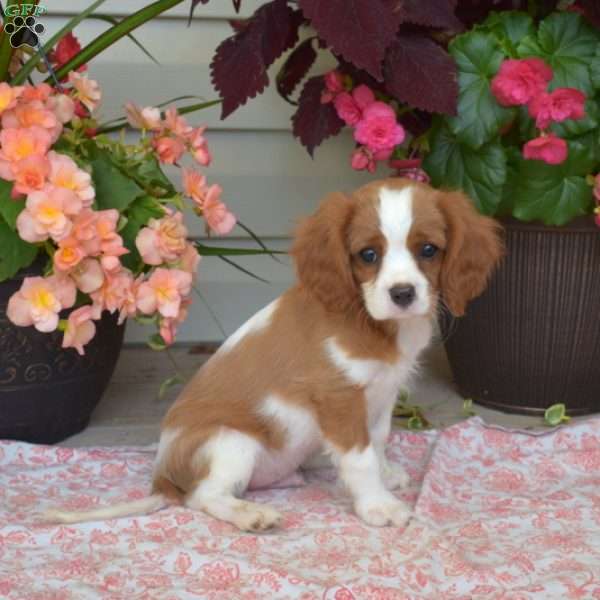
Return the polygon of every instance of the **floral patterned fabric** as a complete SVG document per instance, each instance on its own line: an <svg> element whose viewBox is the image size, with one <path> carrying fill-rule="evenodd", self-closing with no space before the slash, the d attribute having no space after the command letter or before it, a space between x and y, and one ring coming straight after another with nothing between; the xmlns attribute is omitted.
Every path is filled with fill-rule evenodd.
<svg viewBox="0 0 600 600"><path fill-rule="evenodd" d="M261 600L337 600L600 599L600 417L539 435L487 427L477 417L440 432L393 432L389 458L403 464L411 476L411 487L400 494L413 506L415 515L406 529L365 527L350 511L349 499L335 487L331 471L310 472L306 486L250 493L252 500L268 502L286 515L282 530L258 536L239 532L229 525L180 507L172 507L147 516L67 526L39 525L39 512L49 507L81 509L142 497L148 492L154 448L107 448L75 449L0 442L0 598L10 600L156 599Z"/></svg>

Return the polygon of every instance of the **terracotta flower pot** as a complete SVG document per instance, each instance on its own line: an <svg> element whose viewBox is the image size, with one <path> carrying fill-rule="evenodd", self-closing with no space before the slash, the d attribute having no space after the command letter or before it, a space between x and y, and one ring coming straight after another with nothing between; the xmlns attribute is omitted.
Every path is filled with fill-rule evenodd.
<svg viewBox="0 0 600 600"><path fill-rule="evenodd" d="M111 377L121 349L125 325L117 326L117 315L104 314L103 318L96 323L97 331L96 336L86 347L85 356L80 356L74 348L61 348L63 333L58 331L48 334L40 333L32 327L16 327L6 317L6 306L11 295L20 288L24 276L41 275L40 266L34 264L10 280L0 283L0 439L14 439L37 443L56 443L84 429L88 423L93 410L101 398Z"/></svg>
<svg viewBox="0 0 600 600"><path fill-rule="evenodd" d="M478 403L508 412L531 414L542 413L551 404L564 403L570 414L582 414L600 411L600 233L590 217L583 217L564 227L550 227L539 224L529 224L510 219L505 219L507 254L485 293L471 304L465 317L455 320L444 319L442 325L448 357L459 393Z"/></svg>

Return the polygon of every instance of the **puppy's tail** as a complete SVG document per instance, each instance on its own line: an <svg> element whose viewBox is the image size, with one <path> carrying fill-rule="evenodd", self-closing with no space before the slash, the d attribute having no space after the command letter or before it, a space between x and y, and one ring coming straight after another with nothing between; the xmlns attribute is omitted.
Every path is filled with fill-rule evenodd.
<svg viewBox="0 0 600 600"><path fill-rule="evenodd" d="M85 511L78 511L74 512L55 509L48 509L43 513L42 518L45 523L60 523L69 524L90 521L95 521L112 519L121 517L142 515L162 509L172 503L164 494L153 494L151 496L138 500L117 504L112 506Z"/></svg>

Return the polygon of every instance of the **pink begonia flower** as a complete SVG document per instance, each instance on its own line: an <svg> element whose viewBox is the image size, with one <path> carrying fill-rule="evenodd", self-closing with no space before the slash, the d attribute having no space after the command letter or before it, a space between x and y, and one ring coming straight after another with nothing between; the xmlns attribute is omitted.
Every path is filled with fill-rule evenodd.
<svg viewBox="0 0 600 600"><path fill-rule="evenodd" d="M68 189L75 193L81 200L84 208L89 208L93 203L95 196L95 190L91 179L91 175L78 167L76 163L70 157L51 151L47 155L50 162L50 172L49 179L50 183L57 187Z"/></svg>
<svg viewBox="0 0 600 600"><path fill-rule="evenodd" d="M80 198L69 190L46 185L44 189L30 193L25 204L25 208L19 215L16 222L19 235L23 240L33 243L44 241L50 237L57 242L69 235L72 225L70 218L78 213L83 208Z"/></svg>
<svg viewBox="0 0 600 600"><path fill-rule="evenodd" d="M211 230L219 235L223 235L228 233L232 230L236 223L236 217L229 211L224 203L220 199L222 188L217 184L213 184L208 189L202 207L202 214Z"/></svg>
<svg viewBox="0 0 600 600"><path fill-rule="evenodd" d="M341 75L338 71L334 70L327 73L324 77L325 90L322 92L321 99L321 103L324 104L332 102L336 96L338 94L344 91L343 79Z"/></svg>
<svg viewBox="0 0 600 600"><path fill-rule="evenodd" d="M364 85L360 85L353 90L351 94L346 92L339 93L334 100L334 105L338 115L347 125L354 126L363 118L363 112L367 107L375 102L375 96L371 89Z"/></svg>
<svg viewBox="0 0 600 600"><path fill-rule="evenodd" d="M54 89L49 85L45 83L41 83L34 86L28 85L23 87L22 95L22 99L27 102L38 100L44 102L46 102L53 93Z"/></svg>
<svg viewBox="0 0 600 600"><path fill-rule="evenodd" d="M96 327L93 321L95 314L94 309L89 305L85 305L71 312L68 317L67 324L64 334L62 345L63 348L75 348L80 355L84 355L84 347L94 336L96 332Z"/></svg>
<svg viewBox="0 0 600 600"><path fill-rule="evenodd" d="M160 129L161 125L161 114L159 108L149 107L142 107L132 102L128 102L124 105L128 123L134 128L151 131Z"/></svg>
<svg viewBox="0 0 600 600"><path fill-rule="evenodd" d="M46 185L48 176L50 172L50 165L46 156L40 155L32 155L19 161L11 163L12 177L8 180L14 180L14 184L12 192L13 197L23 194L28 194L36 190L40 190Z"/></svg>
<svg viewBox="0 0 600 600"><path fill-rule="evenodd" d="M600 173L595 176L594 181L593 194L597 204L600 204Z"/></svg>
<svg viewBox="0 0 600 600"><path fill-rule="evenodd" d="M105 273L104 280L101 286L90 294L95 306L102 310L106 310L112 313L121 310L124 303L127 299L128 294L132 281L132 277L131 272L126 269L123 269L114 275Z"/></svg>
<svg viewBox="0 0 600 600"><path fill-rule="evenodd" d="M100 253L100 242L95 238L96 234L96 228L97 212L85 207L73 220L73 227L70 235L78 241L82 245L87 255L95 255Z"/></svg>
<svg viewBox="0 0 600 600"><path fill-rule="evenodd" d="M70 122L73 118L75 113L75 104L72 98L66 94L59 93L48 98L46 102L47 108L53 112L59 122L63 124Z"/></svg>
<svg viewBox="0 0 600 600"><path fill-rule="evenodd" d="M188 242L176 265L181 269L192 274L194 276L201 258L197 250L193 244Z"/></svg>
<svg viewBox="0 0 600 600"><path fill-rule="evenodd" d="M194 129L193 129L187 137L190 148L189 150L196 162L203 166L209 166L212 160L212 156L209 150L207 141L203 134L207 127L199 127Z"/></svg>
<svg viewBox="0 0 600 600"><path fill-rule="evenodd" d="M11 86L7 83L3 82L0 85L0 114L15 107L17 103L17 100L22 93L24 88L21 86Z"/></svg>
<svg viewBox="0 0 600 600"><path fill-rule="evenodd" d="M563 139L558 137L553 134L547 134L529 141L523 146L523 155L525 159L530 159L541 160L546 163L554 165L563 163L566 159L568 155L568 149L567 142Z"/></svg>
<svg viewBox="0 0 600 600"><path fill-rule="evenodd" d="M124 287L121 305L119 312L118 324L122 324L127 318L134 317L137 313L138 308L137 305L137 291L144 279L144 275L139 275L137 279L134 280L133 276L129 275L127 278L127 283Z"/></svg>
<svg viewBox="0 0 600 600"><path fill-rule="evenodd" d="M70 272L70 276L73 280L80 291L89 294L98 290L103 284L105 279L105 275L100 263L95 258L85 258Z"/></svg>
<svg viewBox="0 0 600 600"><path fill-rule="evenodd" d="M528 108L530 116L536 119L536 127L540 129L545 129L549 127L552 122L560 122L570 119L578 120L584 118L585 114L585 103L586 97L584 93L579 90L572 88L559 88L549 93L541 93L533 98L529 103Z"/></svg>
<svg viewBox="0 0 600 600"><path fill-rule="evenodd" d="M68 237L60 241L56 250L53 256L53 262L56 270L64 272L68 272L75 267L84 259L86 255L84 251L78 243L77 240L72 237Z"/></svg>
<svg viewBox="0 0 600 600"><path fill-rule="evenodd" d="M390 160L389 163L390 168L395 169L397 177L402 177L425 183L430 183L430 176L422 169L422 158L416 158L412 159L402 159Z"/></svg>
<svg viewBox="0 0 600 600"><path fill-rule="evenodd" d="M98 83L77 72L71 71L68 77L69 82L73 85L74 98L83 104L87 108L90 113L94 111L100 103L101 97L101 91Z"/></svg>
<svg viewBox="0 0 600 600"><path fill-rule="evenodd" d="M166 110L163 125L166 130L179 137L185 137L192 133L193 129L188 123L185 118L179 115L176 107L171 107Z"/></svg>
<svg viewBox="0 0 600 600"><path fill-rule="evenodd" d="M403 127L397 122L394 110L388 105L382 102L374 102L368 106L363 112L363 118L356 126L354 137L356 141L367 146L371 151L375 152L392 148L402 143L405 137L405 132Z"/></svg>
<svg viewBox="0 0 600 600"><path fill-rule="evenodd" d="M526 59L508 59L503 62L496 76L492 79L491 90L499 104L503 106L512 106L526 104L539 94L545 91L553 76L552 69L542 60L538 58L530 58Z"/></svg>
<svg viewBox="0 0 600 600"><path fill-rule="evenodd" d="M95 211L96 218L95 223L96 234L94 240L99 246L99 251L105 254L113 256L120 256L129 252L123 245L123 241L121 237L117 232L117 228L119 217L119 212L115 209L106 209L108 210Z"/></svg>
<svg viewBox="0 0 600 600"><path fill-rule="evenodd" d="M107 273L113 275L117 273L122 270L123 266L120 260L117 256L111 256L105 255L100 257L100 262L103 270Z"/></svg>
<svg viewBox="0 0 600 600"><path fill-rule="evenodd" d="M183 155L186 149L184 141L178 137L161 136L153 139L152 144L160 162L167 164L176 164Z"/></svg>
<svg viewBox="0 0 600 600"><path fill-rule="evenodd" d="M56 141L60 135L63 129L62 125L58 120L55 114L49 109L39 99L31 102L18 104L14 109L4 112L1 119L2 127L6 129L13 128L26 128L36 126L45 129L50 133L52 144Z"/></svg>
<svg viewBox="0 0 600 600"><path fill-rule="evenodd" d="M182 180L185 195L193 199L197 204L201 205L207 192L206 181L206 177L202 175L198 172L184 167L182 170Z"/></svg>
<svg viewBox="0 0 600 600"><path fill-rule="evenodd" d="M10 164L34 155L45 155L51 144L51 136L49 132L42 128L36 126L28 128L19 128L3 129L0 133L0 177L10 180L12 172Z"/></svg>
<svg viewBox="0 0 600 600"><path fill-rule="evenodd" d="M13 294L9 300L7 310L7 317L17 326L28 326L32 325L40 332L50 332L55 330L58 324L60 311L73 306L76 296L76 290L74 284L69 279L56 276L46 277L26 277L19 291Z"/></svg>
<svg viewBox="0 0 600 600"><path fill-rule="evenodd" d="M181 303L179 312L176 317L164 317L160 319L159 332L161 336L167 345L170 345L174 343L177 331L178 325L185 321L188 315L188 308L192 303L190 299L186 297Z"/></svg>
<svg viewBox="0 0 600 600"><path fill-rule="evenodd" d="M354 170L366 170L372 174L376 169L376 163L379 161L383 161L389 159L393 152L393 148L388 148L374 152L365 146L360 146L354 150L351 156L351 165Z"/></svg>
<svg viewBox="0 0 600 600"><path fill-rule="evenodd" d="M183 298L190 293L192 278L191 274L179 269L172 269L158 268L153 271L148 280L140 284L137 293L137 303L139 310L145 314L152 314L158 311L163 317L176 317L179 312Z"/></svg>
<svg viewBox="0 0 600 600"><path fill-rule="evenodd" d="M183 222L183 215L180 211L172 215L167 215L160 219L150 219L146 227L141 228L137 235L135 243L144 263L151 265L157 265L174 262L181 256L185 249L188 232Z"/></svg>

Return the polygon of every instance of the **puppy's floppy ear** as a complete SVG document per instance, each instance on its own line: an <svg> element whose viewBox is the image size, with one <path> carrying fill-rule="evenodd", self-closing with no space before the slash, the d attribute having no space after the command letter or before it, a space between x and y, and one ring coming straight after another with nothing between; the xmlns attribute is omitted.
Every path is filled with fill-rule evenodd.
<svg viewBox="0 0 600 600"><path fill-rule="evenodd" d="M355 299L357 291L351 268L349 252L347 245L347 232L355 207L355 201L341 193L334 193L325 197L315 213L301 222L296 231L291 253L295 260L298 277L301 284L329 310L336 311L344 311Z"/></svg>
<svg viewBox="0 0 600 600"><path fill-rule="evenodd" d="M463 316L468 302L478 296L484 291L490 275L504 253L504 247L501 238L501 226L493 219L480 215L467 197L459 192L440 192L438 198L438 207L444 215L446 222L447 247L441 269L441 291L446 304L454 316Z"/></svg>

